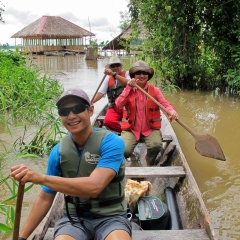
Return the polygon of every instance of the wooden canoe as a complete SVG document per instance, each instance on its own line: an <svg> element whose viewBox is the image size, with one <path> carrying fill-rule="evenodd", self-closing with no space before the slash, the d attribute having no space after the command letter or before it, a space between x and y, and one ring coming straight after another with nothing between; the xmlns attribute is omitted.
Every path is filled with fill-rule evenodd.
<svg viewBox="0 0 240 240"><path fill-rule="evenodd" d="M209 239L216 240L218 237L215 231L209 214L203 200L199 189L182 151L177 138L170 123L164 114L162 117L162 130L164 149L158 156L156 160L156 166L147 168L145 160L146 149L145 148L145 144L141 143L137 145L133 154L126 162L126 168L125 172L126 178L140 179L150 181L153 186L153 195L167 201L164 189L169 189L173 190L177 206L177 210L175 213L170 209L170 214L174 219L174 214L177 214L178 220L179 228L168 230L133 230L132 240L152 240L163 239L168 240L197 239L202 240ZM48 214L39 226L35 232L34 239L42 239L47 240L52 239L54 223L62 214L63 198L62 194L57 194L54 204ZM93 125L97 127L103 127L103 122L106 110L106 106L103 109L93 121Z"/></svg>

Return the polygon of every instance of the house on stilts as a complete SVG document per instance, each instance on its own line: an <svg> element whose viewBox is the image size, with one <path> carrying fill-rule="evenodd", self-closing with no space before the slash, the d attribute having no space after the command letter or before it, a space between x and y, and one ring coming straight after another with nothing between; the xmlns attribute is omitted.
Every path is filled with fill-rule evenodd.
<svg viewBox="0 0 240 240"><path fill-rule="evenodd" d="M78 53L85 53L85 48L87 44L87 37L94 37L94 34L71 22L58 16L43 16L13 35L11 38L22 38L22 44L23 50L28 51L32 53L39 54L43 54L47 52L56 51L70 51Z"/></svg>
<svg viewBox="0 0 240 240"><path fill-rule="evenodd" d="M136 29L134 29L130 26L126 28L123 32L116 37L102 48L102 51L106 51L109 50L114 51L114 53L120 56L125 55L137 55L141 53L142 51L141 46L144 40L147 33L147 32L142 23L138 23Z"/></svg>

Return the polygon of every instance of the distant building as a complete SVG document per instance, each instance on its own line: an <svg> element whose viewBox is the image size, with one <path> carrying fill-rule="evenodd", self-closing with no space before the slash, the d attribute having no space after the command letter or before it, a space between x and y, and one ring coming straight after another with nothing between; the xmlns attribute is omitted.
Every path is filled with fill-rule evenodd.
<svg viewBox="0 0 240 240"><path fill-rule="evenodd" d="M121 50L125 50L128 54L135 54L140 51L141 51L141 45L145 38L146 31L144 28L143 24L139 23L137 28L138 36L137 38L134 36L132 27L130 26L124 31L106 45L101 49L104 50L112 50L116 51L121 52Z"/></svg>
<svg viewBox="0 0 240 240"><path fill-rule="evenodd" d="M34 53L42 54L47 51L52 51L69 50L81 52L85 52L86 41L86 37L92 37L96 35L76 25L58 16L43 16L37 20L13 35L11 38L22 38L22 45L24 50Z"/></svg>

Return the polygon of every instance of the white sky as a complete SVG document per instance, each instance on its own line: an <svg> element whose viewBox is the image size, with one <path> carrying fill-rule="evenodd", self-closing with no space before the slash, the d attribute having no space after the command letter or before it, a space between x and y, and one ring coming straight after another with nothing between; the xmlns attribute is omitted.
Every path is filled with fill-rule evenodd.
<svg viewBox="0 0 240 240"><path fill-rule="evenodd" d="M15 39L10 37L36 20L45 15L50 16L59 16L95 34L99 44L99 42L108 40L110 41L117 36L121 32L118 27L120 24L120 11L124 12L128 10L127 5L130 0L69 0L65 1L47 0L0 0L0 7L1 3L6 7L2 7L6 10L2 13L2 17L5 23L0 22L0 44L4 44L15 45ZM16 44L20 44L22 39L16 39Z"/></svg>

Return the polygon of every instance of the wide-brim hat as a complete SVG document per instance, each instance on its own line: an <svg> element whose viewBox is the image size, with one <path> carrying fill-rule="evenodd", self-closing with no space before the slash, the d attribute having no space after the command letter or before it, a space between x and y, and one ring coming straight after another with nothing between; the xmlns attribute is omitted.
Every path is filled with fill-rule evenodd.
<svg viewBox="0 0 240 240"><path fill-rule="evenodd" d="M109 60L108 64L104 67L109 68L110 65L113 64L121 64L123 68L124 64L125 63L122 63L120 59L116 56L112 56Z"/></svg>
<svg viewBox="0 0 240 240"><path fill-rule="evenodd" d="M145 62L141 60L139 61L138 61L134 63L132 68L129 71L130 77L133 78L134 78L134 73L139 71L143 71L149 73L149 77L148 80L149 80L153 77L154 73L153 67L152 69L146 62Z"/></svg>
<svg viewBox="0 0 240 240"><path fill-rule="evenodd" d="M77 97L81 99L85 102L90 106L91 105L90 100L87 94L81 89L77 89L73 88L75 89L69 89L64 92L60 97L56 104L57 107L59 108L62 101L67 98L72 96L73 97Z"/></svg>

